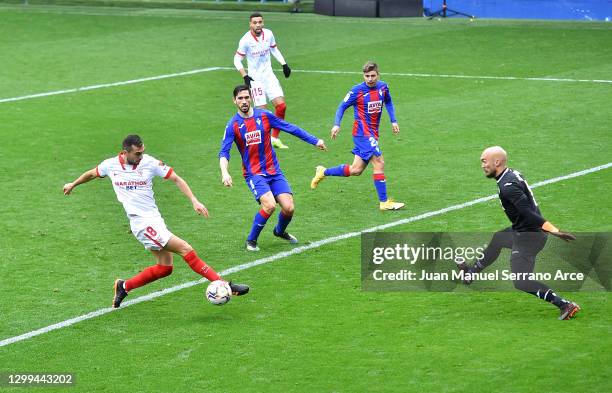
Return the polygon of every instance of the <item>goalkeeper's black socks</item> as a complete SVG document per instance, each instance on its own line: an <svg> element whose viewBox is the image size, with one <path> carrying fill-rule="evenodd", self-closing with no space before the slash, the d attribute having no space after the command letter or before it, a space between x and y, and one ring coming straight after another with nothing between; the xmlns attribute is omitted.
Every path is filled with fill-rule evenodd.
<svg viewBox="0 0 612 393"><path fill-rule="evenodd" d="M553 304L558 307L561 308L568 304L570 302L559 296L551 289L546 287L544 288L538 289L538 291L532 294L540 298L541 299Z"/></svg>

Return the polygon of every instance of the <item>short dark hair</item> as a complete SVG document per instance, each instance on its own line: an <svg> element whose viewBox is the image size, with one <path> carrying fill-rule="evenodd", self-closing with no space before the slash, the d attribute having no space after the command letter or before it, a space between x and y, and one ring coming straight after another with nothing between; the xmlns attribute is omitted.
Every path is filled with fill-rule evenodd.
<svg viewBox="0 0 612 393"><path fill-rule="evenodd" d="M262 14L259 12L254 12L250 15L249 20L250 21L254 18L261 17L263 18Z"/></svg>
<svg viewBox="0 0 612 393"><path fill-rule="evenodd" d="M248 86L243 84L235 87L233 91L233 97L236 98L238 94L242 91L248 91L250 96L250 90Z"/></svg>
<svg viewBox="0 0 612 393"><path fill-rule="evenodd" d="M141 147L143 146L143 142L139 135L132 134L130 135L129 135L123 140L122 145L123 150L128 151L128 152L132 150L132 146Z"/></svg>
<svg viewBox="0 0 612 393"><path fill-rule="evenodd" d="M372 61L368 61L363 67L363 73L366 73L372 71L376 71L378 74L378 64Z"/></svg>

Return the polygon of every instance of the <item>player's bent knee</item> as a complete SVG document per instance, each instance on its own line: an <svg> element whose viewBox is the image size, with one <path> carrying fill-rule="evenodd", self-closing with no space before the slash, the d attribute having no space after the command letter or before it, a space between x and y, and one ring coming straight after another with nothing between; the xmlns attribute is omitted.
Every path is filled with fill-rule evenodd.
<svg viewBox="0 0 612 393"><path fill-rule="evenodd" d="M282 210L283 215L288 216L293 216L295 209L293 204L291 204L291 205L283 207Z"/></svg>
<svg viewBox="0 0 612 393"><path fill-rule="evenodd" d="M271 202L269 201L262 201L261 204L262 209L268 214L272 214L275 211L276 207L276 201Z"/></svg>
<svg viewBox="0 0 612 393"><path fill-rule="evenodd" d="M158 259L158 264L165 266L172 266L173 262L173 254L171 253L166 253L166 254L159 258Z"/></svg>
<svg viewBox="0 0 612 393"><path fill-rule="evenodd" d="M373 169L378 172L381 172L381 174L384 170L384 160L381 159L377 161L374 161L373 165Z"/></svg>
<svg viewBox="0 0 612 393"><path fill-rule="evenodd" d="M182 256L184 256L188 254L194 250L192 246L188 243L186 241L182 241L182 243L180 246L179 254Z"/></svg>
<svg viewBox="0 0 612 393"><path fill-rule="evenodd" d="M365 168L360 168L351 166L350 168L350 172L351 176L359 176L363 173L364 169Z"/></svg>

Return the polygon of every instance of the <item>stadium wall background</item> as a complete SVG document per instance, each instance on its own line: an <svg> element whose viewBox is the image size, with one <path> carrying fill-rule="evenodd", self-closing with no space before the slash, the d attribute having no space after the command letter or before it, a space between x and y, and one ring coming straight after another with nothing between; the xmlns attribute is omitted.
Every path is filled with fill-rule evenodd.
<svg viewBox="0 0 612 393"><path fill-rule="evenodd" d="M481 18L542 19L590 20L606 21L612 21L612 0L447 0L447 7ZM442 8L442 0L423 0L424 13L434 12Z"/></svg>
<svg viewBox="0 0 612 393"><path fill-rule="evenodd" d="M448 9L452 9L481 18L539 19L612 21L612 0L447 0ZM320 14L342 16L389 17L410 16L417 17L423 15L428 16L432 13L442 8L442 0L315 0L315 12Z"/></svg>

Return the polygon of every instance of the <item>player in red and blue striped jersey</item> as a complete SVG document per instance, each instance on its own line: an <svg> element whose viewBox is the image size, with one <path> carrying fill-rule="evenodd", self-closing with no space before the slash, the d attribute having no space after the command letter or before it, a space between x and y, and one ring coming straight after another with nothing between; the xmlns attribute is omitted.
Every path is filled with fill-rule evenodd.
<svg viewBox="0 0 612 393"><path fill-rule="evenodd" d="M228 171L231 146L235 143L242 158L243 174L248 187L261 206L260 211L255 215L253 225L245 243L248 251L258 251L257 240L268 219L274 211L278 202L281 208L277 224L273 231L274 235L293 244L298 243L297 239L286 231L294 212L294 203L291 188L280 168L271 140L272 127L289 133L322 150L327 150L324 141L311 135L303 129L287 122L266 110L253 108L251 104L251 99L249 87L245 85L239 85L233 90L234 103L238 109L237 113L231 118L227 124L219 155L223 184L228 187L232 187L232 178Z"/></svg>
<svg viewBox="0 0 612 393"><path fill-rule="evenodd" d="M347 94L339 106L336 113L334 126L331 130L331 138L335 140L340 130L340 124L344 113L349 107L354 106L353 140L355 146L352 151L354 158L352 165L343 164L332 168L326 168L322 166L317 166L315 176L311 182L311 188L315 189L320 181L327 176L358 176L363 172L371 159L373 166L373 174L374 184L378 195L380 210L397 210L403 207L404 203L395 202L387 197L386 181L384 173L384 160L378 144L379 134L379 127L383 106L387 109L392 125L393 134L398 134L400 129L395 117L394 108L387 84L379 80L380 77L377 64L373 62L367 62L363 68L364 82L353 87Z"/></svg>

